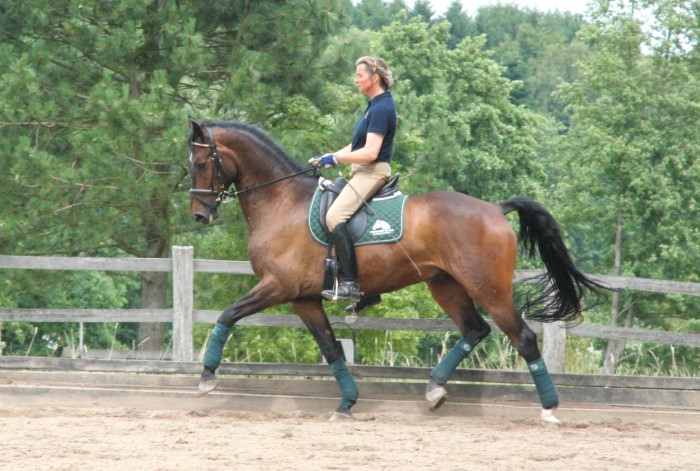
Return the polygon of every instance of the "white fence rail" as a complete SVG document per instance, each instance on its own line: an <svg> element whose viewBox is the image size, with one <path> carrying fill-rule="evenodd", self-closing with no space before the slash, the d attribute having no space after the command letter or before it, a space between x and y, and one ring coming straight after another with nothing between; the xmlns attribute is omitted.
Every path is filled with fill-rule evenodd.
<svg viewBox="0 0 700 471"><path fill-rule="evenodd" d="M114 271L152 271L173 273L173 309L18 309L0 308L0 321L55 322L167 322L173 324L173 361L188 362L193 360L193 340L192 327L194 323L214 323L219 315L220 311L194 310L194 294L193 287L194 273L223 273L253 275L249 262L239 261L195 260L193 247L173 246L171 259L127 258L84 258L17 256L0 255L0 269L87 270ZM552 372L562 372L566 335L700 347L700 334L693 334L587 324L582 324L569 328L557 323L544 325L532 322L531 327L543 336L543 354ZM700 283L592 275L593 279L619 289L694 296L700 296ZM450 319L398 319L361 317L352 324L354 330L452 331L456 328ZM241 321L239 325L304 328L302 321L294 315L258 313ZM539 273L535 271L517 271L514 280L520 280ZM345 318L331 318L331 322L345 321ZM492 328L497 329L493 322L489 321Z"/></svg>

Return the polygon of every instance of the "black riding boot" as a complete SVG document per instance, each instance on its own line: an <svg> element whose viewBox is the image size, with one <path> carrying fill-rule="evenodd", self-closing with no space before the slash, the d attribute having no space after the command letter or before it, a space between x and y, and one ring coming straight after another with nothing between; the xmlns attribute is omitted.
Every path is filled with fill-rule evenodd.
<svg viewBox="0 0 700 471"><path fill-rule="evenodd" d="M346 300L356 303L360 301L362 293L359 291L358 272L353 240L346 223L342 222L335 227L332 235L341 274L343 279L339 284L337 290L325 290L321 293L324 298L334 301L339 299Z"/></svg>

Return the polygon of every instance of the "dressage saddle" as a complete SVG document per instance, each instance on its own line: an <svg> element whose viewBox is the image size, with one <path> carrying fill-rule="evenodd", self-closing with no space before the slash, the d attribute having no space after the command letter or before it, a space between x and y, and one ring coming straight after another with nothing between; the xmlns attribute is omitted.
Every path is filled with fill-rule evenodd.
<svg viewBox="0 0 700 471"><path fill-rule="evenodd" d="M372 201L392 197L396 195L399 191L399 174L397 173L374 194L351 218L347 224L354 241L358 241L361 238L367 227L368 215L373 214L370 205ZM336 199L339 194L348 183L347 179L343 177L339 177L333 181L323 179L319 180L319 186L322 192L319 215L319 223L326 233L330 235L326 223L326 215L329 209Z"/></svg>

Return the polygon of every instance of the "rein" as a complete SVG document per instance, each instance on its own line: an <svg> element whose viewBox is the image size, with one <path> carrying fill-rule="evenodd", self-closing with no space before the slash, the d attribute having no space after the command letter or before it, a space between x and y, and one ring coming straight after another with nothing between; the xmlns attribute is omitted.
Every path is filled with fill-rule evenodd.
<svg viewBox="0 0 700 471"><path fill-rule="evenodd" d="M212 188L210 190L198 189L189 189L190 198L194 198L203 204L211 208L217 207L220 203L224 203L227 198L232 198L237 199L239 195L270 185L308 173L316 172L317 168L312 167L250 187L239 190L235 189L234 185L234 191L228 191L227 186L233 185L233 183L226 185L225 181L229 179L220 156L217 150L215 141L211 129L207 128L210 144L201 143L190 141L189 145L199 147L206 147L210 149L210 155L212 156L213 168ZM214 205L209 204L196 197L200 195L205 196L215 196L216 200ZM215 189L218 182L219 190Z"/></svg>
<svg viewBox="0 0 700 471"><path fill-rule="evenodd" d="M273 184L289 179L293 178L300 175L308 173L314 172L318 169L312 167L276 179L266 182L250 187L240 190L232 192L227 191L223 192L224 196L229 197L237 198L241 194Z"/></svg>

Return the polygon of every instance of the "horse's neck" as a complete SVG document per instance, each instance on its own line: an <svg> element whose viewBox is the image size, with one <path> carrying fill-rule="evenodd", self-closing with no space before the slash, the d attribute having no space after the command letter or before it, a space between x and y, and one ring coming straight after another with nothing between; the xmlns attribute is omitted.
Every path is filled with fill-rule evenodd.
<svg viewBox="0 0 700 471"><path fill-rule="evenodd" d="M234 182L237 191L249 192L256 196L263 193L273 193L277 190L276 183L271 184L274 180L282 179L299 171L282 156L266 152L248 136L242 135L227 144L231 147L238 149L241 156L237 163L240 167L236 170L239 180Z"/></svg>
<svg viewBox="0 0 700 471"><path fill-rule="evenodd" d="M277 230L287 230L296 224L306 225L306 219L305 215L317 183L312 179L301 177L296 177L292 179L286 180L253 190L240 196L240 205L252 235L255 231L273 232Z"/></svg>
<svg viewBox="0 0 700 471"><path fill-rule="evenodd" d="M298 219L302 221L306 218L299 216L300 207L308 207L303 201L310 201L315 187L315 180L302 176L291 176L300 170L289 162L284 155L278 155L274 143L268 147L260 143L259 137L246 131L231 133L229 140L223 140L226 146L237 151L237 173L239 180L234 182L237 191L242 192L239 197L240 204L252 235L254 231L260 230L275 231L277 226L291 225Z"/></svg>

